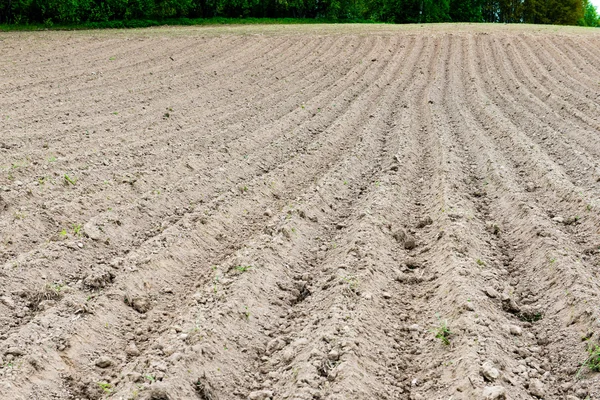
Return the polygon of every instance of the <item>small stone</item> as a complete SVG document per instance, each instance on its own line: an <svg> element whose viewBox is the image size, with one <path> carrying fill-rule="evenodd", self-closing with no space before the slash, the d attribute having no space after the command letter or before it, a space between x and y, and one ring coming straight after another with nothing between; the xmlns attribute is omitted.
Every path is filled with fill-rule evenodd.
<svg viewBox="0 0 600 400"><path fill-rule="evenodd" d="M494 288L490 287L486 287L483 292L491 298L497 298L499 295L497 291Z"/></svg>
<svg viewBox="0 0 600 400"><path fill-rule="evenodd" d="M22 350L17 347L9 347L3 354L10 355L17 357L21 356L25 353Z"/></svg>
<svg viewBox="0 0 600 400"><path fill-rule="evenodd" d="M336 361L339 359L340 355L339 351L338 351L334 349L328 353L328 359L332 361Z"/></svg>
<svg viewBox="0 0 600 400"><path fill-rule="evenodd" d="M268 208L267 208L264 213L265 216L270 217L273 215L272 211Z"/></svg>
<svg viewBox="0 0 600 400"><path fill-rule="evenodd" d="M23 182L19 180L16 180L15 183L15 185L21 187L19 186L23 186Z"/></svg>
<svg viewBox="0 0 600 400"><path fill-rule="evenodd" d="M543 384L540 380L533 378L529 380L529 391L532 395L542 399L545 397L545 389Z"/></svg>
<svg viewBox="0 0 600 400"><path fill-rule="evenodd" d="M416 226L418 228L422 228L426 226L431 225L433 222L432 218L429 216L428 216L424 218L420 220L419 220Z"/></svg>
<svg viewBox="0 0 600 400"><path fill-rule="evenodd" d="M150 310L151 306L150 302L148 299L140 297L133 297L129 303L132 308L138 312L143 314Z"/></svg>
<svg viewBox="0 0 600 400"><path fill-rule="evenodd" d="M281 339L277 338L272 340L267 344L267 348L266 350L267 354L271 354L276 351L282 349L285 345L285 341Z"/></svg>
<svg viewBox="0 0 600 400"><path fill-rule="evenodd" d="M77 245L79 248L83 248L84 247L83 243L79 242L78 241Z"/></svg>
<svg viewBox="0 0 600 400"><path fill-rule="evenodd" d="M382 292L382 297L385 299L390 299L392 297L390 293L388 292Z"/></svg>
<svg viewBox="0 0 600 400"><path fill-rule="evenodd" d="M417 324L413 324L408 327L409 331L416 332L420 330L420 326Z"/></svg>
<svg viewBox="0 0 600 400"><path fill-rule="evenodd" d="M488 400L505 400L506 398L506 391L504 387L500 386L489 386L484 388L482 393L483 399Z"/></svg>
<svg viewBox="0 0 600 400"><path fill-rule="evenodd" d="M409 236L408 235L404 243L404 245L405 249L410 250L414 249L416 246L416 242L414 238L415 237Z"/></svg>
<svg viewBox="0 0 600 400"><path fill-rule="evenodd" d="M404 230L403 229L399 229L392 233L392 237L398 242L400 243L404 243L406 239L406 234Z"/></svg>
<svg viewBox="0 0 600 400"><path fill-rule="evenodd" d="M372 298L372 294L367 292L366 292L361 296L366 300L371 300Z"/></svg>
<svg viewBox="0 0 600 400"><path fill-rule="evenodd" d="M475 308L473 304L471 303L473 302L467 302L464 307L466 308L464 309L471 311L475 311Z"/></svg>
<svg viewBox="0 0 600 400"><path fill-rule="evenodd" d="M109 357L105 356L101 356L95 361L95 365L100 368L107 368L113 364L113 362Z"/></svg>
<svg viewBox="0 0 600 400"><path fill-rule="evenodd" d="M132 342L131 341L125 350L125 353L129 356L134 357L140 355L140 351L139 350L134 342Z"/></svg>
<svg viewBox="0 0 600 400"><path fill-rule="evenodd" d="M129 372L127 375L130 381L135 382L140 382L143 380L143 376L139 373L134 371L133 372Z"/></svg>
<svg viewBox="0 0 600 400"><path fill-rule="evenodd" d="M522 334L522 328L518 326L514 325L511 325L509 328L510 335L511 334L517 336L521 336Z"/></svg>
<svg viewBox="0 0 600 400"><path fill-rule="evenodd" d="M488 361L486 361L481 367L480 372L483 377L488 381L492 382L496 380L499 376L500 375L499 371L495 368L494 367L492 362Z"/></svg>
<svg viewBox="0 0 600 400"><path fill-rule="evenodd" d="M95 241L99 241L103 239L104 235L100 228L92 221L91 221L83 225L83 231L86 237L87 237Z"/></svg>
<svg viewBox="0 0 600 400"><path fill-rule="evenodd" d="M254 391L249 394L248 399L249 400L265 400L273 398L274 392L270 390L260 390L258 391Z"/></svg>
<svg viewBox="0 0 600 400"><path fill-rule="evenodd" d="M1 297L0 298L0 302L2 303L9 308L12 309L15 307L15 303L10 296L3 296Z"/></svg>
<svg viewBox="0 0 600 400"><path fill-rule="evenodd" d="M295 351L291 348L288 347L282 351L282 360L287 363L291 362L294 359L295 355Z"/></svg>

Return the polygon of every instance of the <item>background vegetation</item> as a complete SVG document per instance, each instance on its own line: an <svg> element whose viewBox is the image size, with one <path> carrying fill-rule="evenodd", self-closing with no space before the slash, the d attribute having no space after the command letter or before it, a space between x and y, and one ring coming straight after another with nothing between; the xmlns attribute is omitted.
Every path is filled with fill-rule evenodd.
<svg viewBox="0 0 600 400"><path fill-rule="evenodd" d="M273 18L280 19L272 22L292 22L281 18L295 18L304 22L308 20L347 21L365 21L401 23L448 22L475 22L530 23L599 26L599 20L596 8L586 0L0 0L0 24L30 25L41 24L49 28L55 25L83 25L89 27L126 27L145 26L168 23L177 24L198 24L207 19L219 23L218 18Z"/></svg>

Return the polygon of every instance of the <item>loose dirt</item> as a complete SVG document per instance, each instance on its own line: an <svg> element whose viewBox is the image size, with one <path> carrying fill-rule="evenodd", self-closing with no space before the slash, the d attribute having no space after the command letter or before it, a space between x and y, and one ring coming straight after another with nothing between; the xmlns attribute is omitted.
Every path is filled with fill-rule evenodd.
<svg viewBox="0 0 600 400"><path fill-rule="evenodd" d="M454 25L409 26L313 25L156 29L90 32L0 33L0 399L328 399L600 399L600 375L583 365L600 336L600 30L530 26Z"/></svg>

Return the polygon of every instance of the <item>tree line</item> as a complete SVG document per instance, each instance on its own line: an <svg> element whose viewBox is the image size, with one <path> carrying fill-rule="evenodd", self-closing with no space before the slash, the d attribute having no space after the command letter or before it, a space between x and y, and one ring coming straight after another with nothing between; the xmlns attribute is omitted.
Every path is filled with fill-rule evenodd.
<svg viewBox="0 0 600 400"><path fill-rule="evenodd" d="M599 26L599 19L595 7L587 0L0 0L0 24L77 24L114 21L129 21L209 18L219 17L236 18L295 18L318 19L330 21L370 21L396 23L461 22L525 23Z"/></svg>

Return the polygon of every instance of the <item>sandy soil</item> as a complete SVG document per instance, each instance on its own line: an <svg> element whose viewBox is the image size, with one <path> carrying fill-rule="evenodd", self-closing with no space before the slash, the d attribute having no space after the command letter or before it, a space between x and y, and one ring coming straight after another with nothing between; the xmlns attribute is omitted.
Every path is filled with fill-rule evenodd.
<svg viewBox="0 0 600 400"><path fill-rule="evenodd" d="M600 30L530 26L452 25L408 26L321 26L178 28L90 32L0 33L0 399L253 399L600 399L600 375L580 365L588 358L587 348L600 340Z"/></svg>

